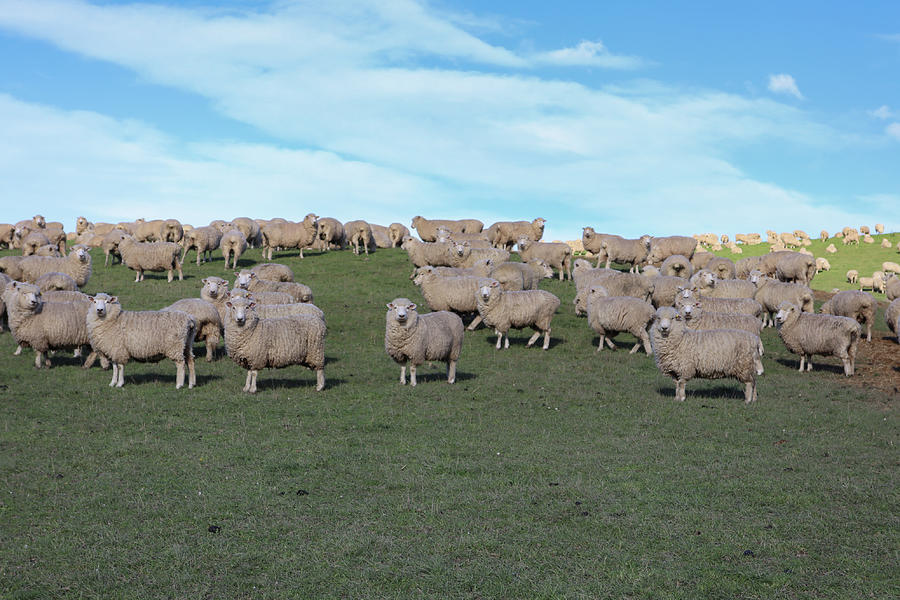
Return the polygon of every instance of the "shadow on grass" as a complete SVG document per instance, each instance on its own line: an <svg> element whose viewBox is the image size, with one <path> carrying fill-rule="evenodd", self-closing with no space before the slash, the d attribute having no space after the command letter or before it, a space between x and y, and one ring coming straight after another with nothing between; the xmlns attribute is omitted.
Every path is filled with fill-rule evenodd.
<svg viewBox="0 0 900 600"><path fill-rule="evenodd" d="M446 370L435 366L435 371L423 372L421 366L417 372L417 386L425 382L446 382L447 377ZM463 381L467 381L476 379L476 375L472 373L468 373L457 371L456 376L456 383Z"/></svg>
<svg viewBox="0 0 900 600"><path fill-rule="evenodd" d="M514 336L516 335L510 337L509 343L511 348L519 346L524 348L532 335L522 336ZM560 345L564 345L567 343L567 339L562 337L555 337L551 336L548 350L552 349ZM497 336L492 334L485 338L484 337L484 342L488 345L496 347ZM543 335L533 344L532 348L542 348L543 344Z"/></svg>
<svg viewBox="0 0 900 600"><path fill-rule="evenodd" d="M257 388L260 390L279 387L293 389L299 389L308 388L312 391L315 391L316 381L315 373L310 370L305 378L301 375L295 378L275 377L263 377L262 371L257 377ZM326 368L325 385L325 391L347 383L346 379L329 377ZM246 376L246 371L241 378L242 382Z"/></svg>
<svg viewBox="0 0 900 600"><path fill-rule="evenodd" d="M686 388L686 395L688 400L692 398L715 399L740 399L743 403L744 397L744 383L736 382L732 385L724 384L709 388L691 388L691 382L688 382ZM674 398L675 392L675 385L668 387L658 387L656 391L662 396Z"/></svg>
<svg viewBox="0 0 900 600"><path fill-rule="evenodd" d="M842 375L844 374L844 369L842 364L840 365L818 362L814 362L812 372L830 372ZM797 359L778 358L776 361L783 366L788 367L796 371L799 369L799 358Z"/></svg>
<svg viewBox="0 0 900 600"><path fill-rule="evenodd" d="M614 350L611 349L604 343L603 351L615 351L613 352L623 351L629 353L636 343L639 347L635 354L647 354L644 351L642 342L640 340L626 341L619 341L613 340L613 343L618 347ZM592 337L592 347L596 353L600 339L599 336Z"/></svg>
<svg viewBox="0 0 900 600"><path fill-rule="evenodd" d="M173 366L171 372L163 371L149 373L129 374L126 365L125 385L131 384L140 385L149 383L166 384L171 384L174 388L176 372ZM202 374L196 373L196 386L208 384L214 381L223 379L222 375L206 374ZM185 369L185 385L186 387L188 378L187 369Z"/></svg>

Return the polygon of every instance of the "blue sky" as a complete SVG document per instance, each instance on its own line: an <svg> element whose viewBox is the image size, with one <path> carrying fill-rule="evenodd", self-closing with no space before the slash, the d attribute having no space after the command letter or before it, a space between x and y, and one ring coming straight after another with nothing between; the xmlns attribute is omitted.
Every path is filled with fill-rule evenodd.
<svg viewBox="0 0 900 600"><path fill-rule="evenodd" d="M546 218L549 238L576 239L585 225L624 235L818 229L884 222L891 231L900 227L900 2L757 2L740 5L718 2L493 2L369 0L246 2L92 2L68 0L0 0L0 189L6 221L29 217L37 211L71 226L80 213L95 221L175 216L193 224L238 216L302 218L307 212L387 224L417 215L485 220Z"/></svg>

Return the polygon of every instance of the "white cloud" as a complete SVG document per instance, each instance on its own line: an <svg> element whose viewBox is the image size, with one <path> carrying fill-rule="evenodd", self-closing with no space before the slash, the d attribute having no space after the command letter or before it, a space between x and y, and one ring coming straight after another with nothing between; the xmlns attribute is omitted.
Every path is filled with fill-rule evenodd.
<svg viewBox="0 0 900 600"><path fill-rule="evenodd" d="M595 42L589 41L583 41L573 48L565 48L537 54L532 58L536 63L559 66L577 66L598 67L614 69L635 69L646 66L647 62L637 57L612 54L600 40Z"/></svg>
<svg viewBox="0 0 900 600"><path fill-rule="evenodd" d="M887 126L886 130L885 130L888 135L900 141L900 123L894 122Z"/></svg>
<svg viewBox="0 0 900 600"><path fill-rule="evenodd" d="M892 118L894 115L889 106L883 105L875 110L869 112L870 115L874 117L879 119L886 120Z"/></svg>
<svg viewBox="0 0 900 600"><path fill-rule="evenodd" d="M769 78L768 88L772 93L791 95L798 99L803 99L803 96L799 90L793 76L786 74L778 74L774 75L770 75Z"/></svg>

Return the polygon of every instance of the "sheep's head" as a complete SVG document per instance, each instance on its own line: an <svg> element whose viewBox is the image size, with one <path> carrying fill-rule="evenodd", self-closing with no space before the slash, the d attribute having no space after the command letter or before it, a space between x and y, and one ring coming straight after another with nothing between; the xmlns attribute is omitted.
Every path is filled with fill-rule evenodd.
<svg viewBox="0 0 900 600"><path fill-rule="evenodd" d="M209 277L202 280L206 293L212 298L217 298L227 293L228 291L228 282L222 278L216 277Z"/></svg>
<svg viewBox="0 0 900 600"><path fill-rule="evenodd" d="M252 320L253 310L257 304L250 298L237 297L229 299L225 304L230 312L230 316L238 326L242 327Z"/></svg>
<svg viewBox="0 0 900 600"><path fill-rule="evenodd" d="M256 274L251 271L244 270L235 273L236 278L235 283L235 287L239 287L245 289L249 289L249 285L251 284L252 280L256 279Z"/></svg>
<svg viewBox="0 0 900 600"><path fill-rule="evenodd" d="M416 304L405 298L397 298L386 305L388 309L387 320L395 322L398 325L405 327L414 324L418 317L417 308Z"/></svg>
<svg viewBox="0 0 900 600"><path fill-rule="evenodd" d="M783 325L791 316L793 314L799 313L799 308L795 305L787 301L782 301L779 305L774 318L777 326Z"/></svg>
<svg viewBox="0 0 900 600"><path fill-rule="evenodd" d="M121 306L118 301L117 297L103 293L99 293L89 298L92 304L91 309L98 318L103 319L110 315L115 310L121 310Z"/></svg>
<svg viewBox="0 0 900 600"><path fill-rule="evenodd" d="M534 259L528 263L534 268L536 268L542 278L553 278L553 271L547 262L541 259ZM590 266L588 263L588 269Z"/></svg>
<svg viewBox="0 0 900 600"><path fill-rule="evenodd" d="M596 235L595 230L591 227L584 227L583 232L582 239L585 241L591 240Z"/></svg>
<svg viewBox="0 0 900 600"><path fill-rule="evenodd" d="M87 247L82 245L77 245L73 250L72 254L76 255L79 262L86 263L90 260L90 256Z"/></svg>
<svg viewBox="0 0 900 600"><path fill-rule="evenodd" d="M484 285L481 285L477 293L483 302L487 303L491 300L492 296L499 296L501 290L500 283L496 280L484 281Z"/></svg>
<svg viewBox="0 0 900 600"><path fill-rule="evenodd" d="M677 310L671 307L659 307L654 317L654 325L656 329L663 337L667 337L677 325L683 322L683 317Z"/></svg>
<svg viewBox="0 0 900 600"><path fill-rule="evenodd" d="M17 302L19 307L28 310L32 311L38 308L42 302L41 291L37 285L18 282L13 282L10 288L17 296L18 300Z"/></svg>
<svg viewBox="0 0 900 600"><path fill-rule="evenodd" d="M466 256L470 253L470 245L468 241L463 242L458 242L454 243L450 250L452 254L460 258L464 258Z"/></svg>

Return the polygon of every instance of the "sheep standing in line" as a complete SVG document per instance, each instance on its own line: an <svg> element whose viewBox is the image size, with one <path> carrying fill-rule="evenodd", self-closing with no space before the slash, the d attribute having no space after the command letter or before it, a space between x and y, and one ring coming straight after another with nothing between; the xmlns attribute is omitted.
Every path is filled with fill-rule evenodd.
<svg viewBox="0 0 900 600"><path fill-rule="evenodd" d="M530 222L526 221L519 221L511 222L503 221L495 223L485 231L495 247L504 249L508 251L516 244L519 238L525 237L534 242L538 242L542 239L545 226L546 220L542 218L537 218Z"/></svg>
<svg viewBox="0 0 900 600"><path fill-rule="evenodd" d="M476 295L477 309L486 326L492 327L498 335L496 349L500 349L502 341L505 335L505 348L509 348L509 337L508 332L510 328L521 329L527 326L535 330L525 347L533 345L543 332L544 335L543 350L548 350L551 330L550 325L554 314L560 303L559 298L544 290L531 290L504 292L496 280L491 280L490 283L481 286Z"/></svg>
<svg viewBox="0 0 900 600"><path fill-rule="evenodd" d="M199 298L187 298L176 301L160 311L180 311L188 314L195 320L195 332L194 342L205 342L206 348L206 362L212 362L217 347L223 333L223 325L217 307L210 302Z"/></svg>
<svg viewBox="0 0 900 600"><path fill-rule="evenodd" d="M852 318L859 323L866 326L866 341L871 343L871 330L877 308L877 301L871 294L862 291L846 290L839 292L821 306L821 313Z"/></svg>
<svg viewBox="0 0 900 600"><path fill-rule="evenodd" d="M391 242L391 247L400 247L404 238L410 236L410 232L408 228L402 224L395 222L388 226L390 240Z"/></svg>
<svg viewBox="0 0 900 600"><path fill-rule="evenodd" d="M753 298L756 292L756 286L752 283L748 281L737 279L718 279L710 270L702 269L692 276L690 280L690 285L696 289L702 297L731 298Z"/></svg>
<svg viewBox="0 0 900 600"><path fill-rule="evenodd" d="M250 270L259 278L271 281L294 282L294 275L290 267L286 265L278 263L265 263L254 266Z"/></svg>
<svg viewBox="0 0 900 600"><path fill-rule="evenodd" d="M236 279L234 288L242 288L252 292L264 292L268 291L277 292L283 292L289 294L295 302L313 302L313 294L310 287L298 282L289 282L271 281L259 278L254 272L247 270L242 270L238 273L235 273Z"/></svg>
<svg viewBox="0 0 900 600"><path fill-rule="evenodd" d="M182 248L177 244L172 242L139 242L130 236L119 241L119 252L125 265L136 272L135 282L144 281L144 271L167 271L167 280L170 284L174 278L174 272L178 271L179 281L183 280L183 272L179 257Z"/></svg>
<svg viewBox="0 0 900 600"><path fill-rule="evenodd" d="M842 360L846 377L855 373L855 361L861 330L860 325L853 319L846 317L802 312L798 306L790 302L786 301L781 303L775 317L779 335L789 351L801 356L799 368L800 372L812 370L811 355L834 356Z"/></svg>
<svg viewBox="0 0 900 600"><path fill-rule="evenodd" d="M325 351L324 342L327 329L324 321L316 316L300 315L286 317L260 318L255 309L256 305L252 300L244 298L234 298L226 301L225 341L227 353L237 365L248 370L243 392L256 393L258 370L266 368L280 368L292 365L303 365L316 372L316 392L325 388Z"/></svg>
<svg viewBox="0 0 900 600"><path fill-rule="evenodd" d="M648 252L648 248L642 239L629 239L609 236L601 241L598 251L594 253L597 257L597 268L601 262L605 262L605 267L609 269L612 262L630 265L629 272L635 273L645 264Z"/></svg>
<svg viewBox="0 0 900 600"><path fill-rule="evenodd" d="M73 278L63 273L51 272L38 277L34 282L42 292L47 292L53 290L77 291L78 287L77 284Z"/></svg>
<svg viewBox="0 0 900 600"><path fill-rule="evenodd" d="M223 234L217 227L199 227L186 232L181 243L183 250L181 261L183 262L188 251L192 248L196 250L197 256L196 263L198 267L202 261L211 260L212 252L218 248Z"/></svg>
<svg viewBox="0 0 900 600"><path fill-rule="evenodd" d="M695 239L685 236L669 236L655 238L645 237L649 250L647 258L648 263L655 266L660 266L665 259L673 255L680 255L686 257L689 261L692 257L696 249L698 243Z"/></svg>
<svg viewBox="0 0 900 600"><path fill-rule="evenodd" d="M80 288L87 284L92 272L92 264L91 257L86 246L80 245L74 247L68 256L59 258L30 256L22 258L18 265L21 270L21 281L33 282L42 275L54 272L63 273L73 278Z"/></svg>
<svg viewBox="0 0 900 600"><path fill-rule="evenodd" d="M387 304L385 339L385 350L392 359L401 365L400 383L406 385L406 365L409 364L411 386L417 386L416 371L417 367L427 361L441 361L447 363L448 383L454 384L456 375L456 366L459 358L464 337L464 330L461 318L452 312L438 311L419 315L416 304L405 298L397 298Z"/></svg>
<svg viewBox="0 0 900 600"><path fill-rule="evenodd" d="M884 317L889 330L897 336L897 342L900 343L900 298L895 298L888 306L885 310Z"/></svg>
<svg viewBox="0 0 900 600"><path fill-rule="evenodd" d="M484 278L475 276L442 276L437 274L433 267L425 266L414 279L414 284L420 287L423 295L431 311L449 311L462 315L476 313L473 321L469 324L468 329L473 330L482 322L482 316L478 313L476 294Z"/></svg>
<svg viewBox="0 0 900 600"><path fill-rule="evenodd" d="M650 329L650 340L655 362L660 372L676 380L675 401L686 400L685 386L688 381L696 377L709 379L734 378L745 384L745 403L755 402L757 398L756 377L763 374L764 370L761 362L759 337L745 331L730 329L692 330L686 326L683 318L674 307L662 307L657 310L653 324Z"/></svg>
<svg viewBox="0 0 900 600"><path fill-rule="evenodd" d="M91 305L86 318L88 337L94 350L112 362L113 370L110 387L122 387L124 383L124 366L131 359L143 362L157 362L166 357L176 363L176 390L184 386L186 364L188 371L188 387L193 388L196 380L192 348L197 326L189 314L179 311L124 311L116 297L101 293L91 297Z"/></svg>
<svg viewBox="0 0 900 600"><path fill-rule="evenodd" d="M241 255L248 247L247 239L242 232L236 229L232 229L222 235L220 242L220 247L225 263L224 269L228 270L229 268L236 269L238 260ZM229 260L233 255L233 263L229 266Z"/></svg>
<svg viewBox="0 0 900 600"><path fill-rule="evenodd" d="M764 312L763 321L765 327L774 325L774 316L781 302L788 301L799 307L804 312L814 312L814 296L812 290L803 284L780 282L768 277L763 276L759 271L754 271L751 275L750 280L757 288L754 298L762 307Z"/></svg>
<svg viewBox="0 0 900 600"><path fill-rule="evenodd" d="M302 221L297 223L287 222L271 222L261 228L263 256L266 260L272 260L272 253L276 249L296 248L300 250L300 258L303 258L303 250L312 246L318 237L318 223L319 217L311 213L306 215Z"/></svg>
<svg viewBox="0 0 900 600"><path fill-rule="evenodd" d="M601 352L605 342L612 350L617 349L611 338L619 332L627 332L637 338L638 342L632 347L630 354L634 354L642 345L648 355L652 353L648 332L648 328L652 322L655 314L655 310L652 305L642 300L627 296L609 296L603 285L595 284L589 288L587 299L587 316L589 325L600 338L596 352Z"/></svg>
<svg viewBox="0 0 900 600"><path fill-rule="evenodd" d="M550 266L557 269L559 274L559 280L564 281L566 273L571 281L572 277L571 265L572 257L572 250L566 243L550 243L533 241L526 237L519 237L517 241L519 250L519 254L523 261L526 262L536 259L544 260Z"/></svg>

